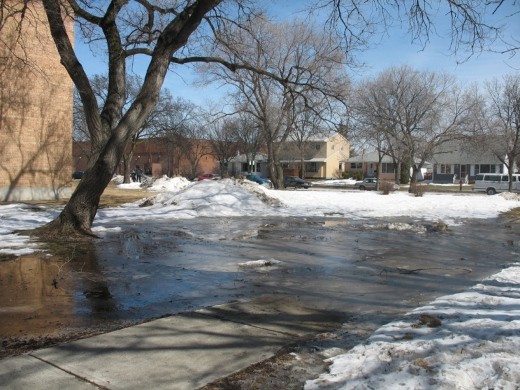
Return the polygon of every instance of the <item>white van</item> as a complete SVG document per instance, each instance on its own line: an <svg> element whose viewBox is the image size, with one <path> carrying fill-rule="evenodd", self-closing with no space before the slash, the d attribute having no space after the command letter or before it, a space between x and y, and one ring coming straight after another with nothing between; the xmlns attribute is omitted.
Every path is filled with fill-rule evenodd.
<svg viewBox="0 0 520 390"><path fill-rule="evenodd" d="M477 174L475 177L475 183L472 191L478 191L485 192L489 195L493 195L499 192L509 191L509 176L504 174L484 173L486 174ZM520 174L512 174L512 191L520 191Z"/></svg>

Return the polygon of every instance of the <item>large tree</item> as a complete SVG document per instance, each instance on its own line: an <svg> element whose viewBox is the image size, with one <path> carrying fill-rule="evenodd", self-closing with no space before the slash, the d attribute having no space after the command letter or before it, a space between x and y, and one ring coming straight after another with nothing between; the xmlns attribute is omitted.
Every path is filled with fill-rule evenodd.
<svg viewBox="0 0 520 390"><path fill-rule="evenodd" d="M0 1L0 29L5 18L16 16L23 22L25 11L43 4L53 38L62 63L79 92L85 113L90 139L98 152L61 214L47 226L47 230L92 235L91 226L96 214L101 194L110 181L130 140L141 127L159 99L159 93L168 70L172 65L199 62L217 62L231 70L253 69L267 76L269 72L235 58L217 59L205 50L210 46L201 43L229 37L222 33L228 25L240 26L252 17L254 1L240 0L174 0L167 2L156 0L41 0L41 3L27 0ZM374 23L373 14L384 19L395 10L405 10L413 33L419 34L432 31L432 12L437 11L437 1L394 0L390 1L340 0L308 1L316 9L326 7L325 11L331 15L330 23L344 26L341 36L348 50L356 47L355 43L364 41L373 30ZM454 46L467 43L470 48L487 39L486 34L500 31L493 27L486 29L488 25L481 16L489 14L502 5L503 0L452 0L441 3L448 6L453 28ZM103 42L107 54L108 94L104 105L100 107L86 72L78 58L65 26L67 14L71 14L79 28L77 38L98 45ZM149 60L141 89L130 106L124 106L127 63L136 56L145 57ZM272 74L288 92L292 93L289 81Z"/></svg>
<svg viewBox="0 0 520 390"><path fill-rule="evenodd" d="M417 179L417 174L427 160L432 158L435 149L445 143L461 137L474 124L472 116L476 102L467 94L460 90L451 77L438 73L417 71L407 66L385 70L373 80L364 84L358 93L358 110L365 123L372 126L378 134L380 153L389 154L404 164L408 163L412 170L410 178L413 184Z"/></svg>
<svg viewBox="0 0 520 390"><path fill-rule="evenodd" d="M343 101L347 91L348 79L345 70L345 54L339 50L338 43L322 30L302 21L286 23L273 23L259 16L248 24L227 32L220 41L216 53L230 61L237 59L252 66L248 69L241 69L230 71L220 67L212 69L215 78L232 86L232 94L237 107L248 112L262 130L267 146L269 169L269 174L275 188L283 187L283 172L279 157L282 146L294 130L296 117L305 111L333 118L335 103ZM330 108L325 114L324 107ZM263 68L267 72L258 72Z"/></svg>
<svg viewBox="0 0 520 390"><path fill-rule="evenodd" d="M502 80L495 79L487 84L488 100L488 106L486 112L486 119L481 130L482 134L481 138L485 139L485 144L508 169L509 179L509 191L512 191L512 176L515 172L520 155L520 73L513 73L505 76Z"/></svg>

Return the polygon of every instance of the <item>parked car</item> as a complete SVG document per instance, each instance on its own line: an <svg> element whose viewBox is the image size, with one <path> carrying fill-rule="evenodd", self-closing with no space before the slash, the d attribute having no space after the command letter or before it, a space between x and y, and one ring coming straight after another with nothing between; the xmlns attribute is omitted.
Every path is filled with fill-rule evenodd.
<svg viewBox="0 0 520 390"><path fill-rule="evenodd" d="M290 187L307 189L311 187L312 183L306 181L297 176L288 176L284 177L284 185L286 188Z"/></svg>
<svg viewBox="0 0 520 390"><path fill-rule="evenodd" d="M272 185L271 181L268 179L262 178L255 174L248 174L247 176L246 174L246 179L265 186L271 187Z"/></svg>
<svg viewBox="0 0 520 390"><path fill-rule="evenodd" d="M220 176L213 174L205 174L198 176L198 178L199 181L204 180L216 180L220 179Z"/></svg>
<svg viewBox="0 0 520 390"><path fill-rule="evenodd" d="M84 172L82 171L77 171L73 173L72 176L73 179L82 179L82 178L84 174Z"/></svg>
<svg viewBox="0 0 520 390"><path fill-rule="evenodd" d="M377 178L365 178L365 179L361 181L357 181L353 186L361 190L375 190L377 185ZM395 190L399 190L400 186L397 184L393 184L393 189Z"/></svg>
<svg viewBox="0 0 520 390"><path fill-rule="evenodd" d="M493 195L499 192L509 191L509 175L499 174L487 173L485 174L477 174L475 177L475 181L473 191L485 192L489 195ZM512 174L512 191L520 191L520 174Z"/></svg>

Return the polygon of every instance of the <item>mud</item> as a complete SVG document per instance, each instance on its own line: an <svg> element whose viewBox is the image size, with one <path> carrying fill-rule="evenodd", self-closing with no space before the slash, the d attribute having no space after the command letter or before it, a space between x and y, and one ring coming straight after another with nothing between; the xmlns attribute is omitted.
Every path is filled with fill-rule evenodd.
<svg viewBox="0 0 520 390"><path fill-rule="evenodd" d="M214 218L176 221L170 223L136 222L130 226L114 227L102 239L80 248L69 248L58 256L41 254L0 261L0 327L1 357L71 339L82 337L177 313L207 308L216 315L271 328L289 329L304 340L314 340L314 335L336 330L344 333L345 347L360 340L381 324L438 296L461 291L518 259L518 225L509 226L501 220L467 221L461 225L438 230L428 223L406 219L363 222L334 219L281 219ZM268 260L269 267L243 266L244 262ZM228 303L224 311L214 306Z"/></svg>

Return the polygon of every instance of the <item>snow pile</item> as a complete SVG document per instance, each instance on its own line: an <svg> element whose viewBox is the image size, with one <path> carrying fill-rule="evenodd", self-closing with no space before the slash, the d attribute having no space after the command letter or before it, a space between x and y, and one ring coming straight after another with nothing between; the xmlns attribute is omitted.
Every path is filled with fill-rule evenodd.
<svg viewBox="0 0 520 390"><path fill-rule="evenodd" d="M317 181L313 182L313 184L321 186L353 186L357 181L356 179L350 178L348 179L341 179L325 180Z"/></svg>
<svg viewBox="0 0 520 390"><path fill-rule="evenodd" d="M168 178L165 174L164 176L153 181L148 190L158 192L166 192L164 191L172 192L176 192L181 190L193 184L187 179L183 177L178 177Z"/></svg>
<svg viewBox="0 0 520 390"><path fill-rule="evenodd" d="M479 284L469 291L439 298L429 305L415 310L407 315L403 320L390 323L380 328L366 342L355 347L346 353L329 359L332 363L329 373L322 374L318 379L306 382L305 389L348 389L389 388L416 389L424 388L447 389L486 389L490 388L517 389L520 382L520 356L517 349L520 344L520 266L516 264Z"/></svg>
<svg viewBox="0 0 520 390"><path fill-rule="evenodd" d="M229 179L224 179L217 181L204 180L192 184L177 192L162 192L154 197L147 199L143 205L149 205L152 211L160 209L160 213L177 211L177 217L210 217L214 216L227 217L249 215L260 215L267 213L273 204L277 206L281 204L277 199L271 197L254 183Z"/></svg>
<svg viewBox="0 0 520 390"><path fill-rule="evenodd" d="M181 177L171 178L163 177L149 184L151 190L158 194L145 200L113 208L99 209L92 229L96 232L116 229L114 225L124 226L134 221L159 220L165 221L201 217L239 217L243 216L258 217L329 217L368 221L375 218L393 218L404 217L412 220L416 223L410 225L395 223L388 225L384 228L423 231L420 225L426 226L427 232L431 229L423 221L443 221L450 226L460 223L465 219L494 218L501 213L520 206L520 199L517 194L504 194L492 196L481 194L426 193L423 197L416 197L404 191L400 191L384 196L374 191L316 190L311 189L282 191L270 189L247 180L224 179L216 181L206 180L193 183ZM31 229L44 224L55 218L59 212L57 208L35 207L18 204L0 206L0 235L12 234L17 230ZM0 251L17 254L20 248L28 248L28 237L13 235L10 239L0 241ZM121 184L119 188L139 188L139 183Z"/></svg>

